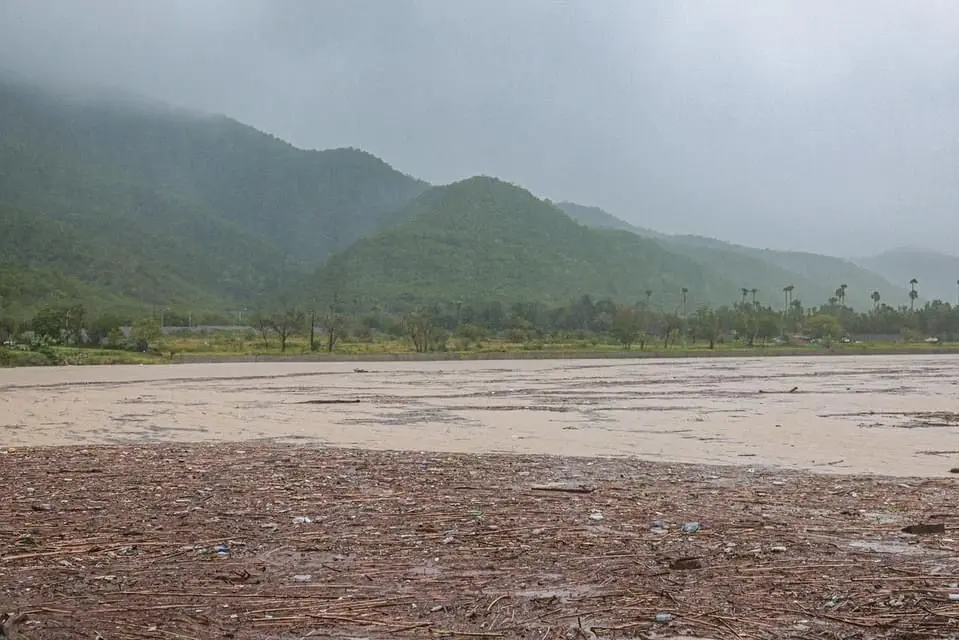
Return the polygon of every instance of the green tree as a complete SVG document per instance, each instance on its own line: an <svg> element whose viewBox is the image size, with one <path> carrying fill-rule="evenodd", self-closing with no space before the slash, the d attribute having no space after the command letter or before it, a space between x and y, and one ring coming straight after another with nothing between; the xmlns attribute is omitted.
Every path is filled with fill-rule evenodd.
<svg viewBox="0 0 959 640"><path fill-rule="evenodd" d="M837 338L842 335L842 327L839 320L836 316L828 314L817 314L807 319L805 326L811 337L821 340L829 340Z"/></svg>
<svg viewBox="0 0 959 640"><path fill-rule="evenodd" d="M642 329L642 321L639 312L633 308L625 307L618 310L615 315L613 320L612 335L616 338L626 351L630 350L632 346L640 336Z"/></svg>
<svg viewBox="0 0 959 640"><path fill-rule="evenodd" d="M710 349L714 349L716 341L720 334L720 321L719 314L715 311L706 307L702 307L696 312L693 324L694 330L697 337L702 337L708 341Z"/></svg>
<svg viewBox="0 0 959 640"><path fill-rule="evenodd" d="M16 337L19 326L15 318L8 316L0 316L0 346L7 342L11 341Z"/></svg>
<svg viewBox="0 0 959 640"><path fill-rule="evenodd" d="M67 310L62 308L46 307L39 310L32 319L31 326L36 340L41 343L61 344L64 340L66 336L69 324L69 320L67 316Z"/></svg>
<svg viewBox="0 0 959 640"><path fill-rule="evenodd" d="M88 330L88 337L91 344L100 344L107 340L114 331L119 329L123 324L123 320L118 316L110 314L100 316L91 321Z"/></svg>
<svg viewBox="0 0 959 640"><path fill-rule="evenodd" d="M471 344L478 344L489 336L489 331L484 327L473 323L459 324L455 331L455 337L465 341L467 346Z"/></svg>
<svg viewBox="0 0 959 640"><path fill-rule="evenodd" d="M153 317L146 317L135 322L131 328L131 338L135 341L149 347L157 345L163 335L163 331L158 319Z"/></svg>
<svg viewBox="0 0 959 640"><path fill-rule="evenodd" d="M915 306L915 302L918 297L918 292L916 288L919 282L916 278L912 278L909 283L911 288L909 293L910 305L910 310L914 312Z"/></svg>

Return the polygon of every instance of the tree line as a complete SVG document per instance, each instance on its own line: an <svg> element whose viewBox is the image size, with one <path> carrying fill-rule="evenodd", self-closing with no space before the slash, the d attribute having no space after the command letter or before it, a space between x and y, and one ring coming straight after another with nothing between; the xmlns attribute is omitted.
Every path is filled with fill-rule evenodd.
<svg viewBox="0 0 959 640"><path fill-rule="evenodd" d="M675 309L658 308L652 291L645 292L644 298L628 305L584 295L565 304L478 302L459 301L416 306L405 309L372 307L342 311L332 304L323 312L286 303L250 312L198 318L200 323L218 325L244 324L259 335L265 347L286 351L292 337L302 337L310 350L332 352L341 340L371 341L380 336L407 340L412 349L419 352L465 347L494 338L516 343L561 341L572 338L598 338L617 343L625 349L647 349L650 345L703 344L710 347L731 342L752 345L808 339L824 343L845 338L917 340L930 337L945 341L959 340L959 307L936 299L917 308L918 280L911 281L910 304L894 307L883 303L879 292L872 292L873 308L864 312L845 305L848 287L842 284L824 304L806 307L790 285L783 288L781 306L764 305L756 301L757 289L742 287L739 298L727 306L686 308L688 288L682 288L681 304ZM0 342L25 339L38 344L132 346L158 342L164 326L189 326L193 316L165 310L137 319L108 315L91 317L82 305L42 308L31 320L23 323L0 316ZM129 332L120 331L122 326L133 326Z"/></svg>

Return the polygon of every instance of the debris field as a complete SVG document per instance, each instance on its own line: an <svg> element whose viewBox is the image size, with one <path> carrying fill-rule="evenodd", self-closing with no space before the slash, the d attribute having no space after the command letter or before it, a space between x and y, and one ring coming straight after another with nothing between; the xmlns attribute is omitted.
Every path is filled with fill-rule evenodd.
<svg viewBox="0 0 959 640"><path fill-rule="evenodd" d="M0 639L50 639L365 638L735 638L959 638L959 508L954 479L857 477L755 468L652 463L630 459L392 452L250 442L202 445L171 444L17 449L0 452Z"/></svg>

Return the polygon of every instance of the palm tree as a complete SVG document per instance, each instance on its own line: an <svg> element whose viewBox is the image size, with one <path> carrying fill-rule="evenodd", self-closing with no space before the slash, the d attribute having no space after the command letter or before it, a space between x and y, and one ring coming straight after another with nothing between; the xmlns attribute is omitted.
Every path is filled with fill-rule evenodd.
<svg viewBox="0 0 959 640"><path fill-rule="evenodd" d="M645 290L646 302L646 306L648 307L649 306L651 297L653 293L653 291L649 289Z"/></svg>
<svg viewBox="0 0 959 640"><path fill-rule="evenodd" d="M794 289L794 285L789 284L783 288L784 296L784 301L782 329L783 336L786 334L786 328L792 293Z"/></svg>
<svg viewBox="0 0 959 640"><path fill-rule="evenodd" d="M881 293L877 290L873 291L870 297L874 303L874 310L878 310L881 299Z"/></svg>
<svg viewBox="0 0 959 640"><path fill-rule="evenodd" d="M687 296L689 289L685 287L681 287L682 299L682 311L684 320L686 318L687 310Z"/></svg>
<svg viewBox="0 0 959 640"><path fill-rule="evenodd" d="M793 294L795 286L791 284L783 288L787 296L787 308L792 302Z"/></svg>
<svg viewBox="0 0 959 640"><path fill-rule="evenodd" d="M744 306L746 302L746 298L749 293L749 289L744 287L742 288L741 289L742 299L742 303Z"/></svg>
<svg viewBox="0 0 959 640"><path fill-rule="evenodd" d="M845 284L841 284L839 290L840 290L840 294L839 298L842 305L845 306L846 298L846 291L849 285Z"/></svg>
<svg viewBox="0 0 959 640"><path fill-rule="evenodd" d="M755 306L756 302L756 296L758 292L758 288L753 288L750 290L752 297L752 302Z"/></svg>
<svg viewBox="0 0 959 640"><path fill-rule="evenodd" d="M910 303L910 310L914 311L915 302L918 297L918 293L915 287L920 283L916 278L912 278L909 282L911 288L909 293Z"/></svg>

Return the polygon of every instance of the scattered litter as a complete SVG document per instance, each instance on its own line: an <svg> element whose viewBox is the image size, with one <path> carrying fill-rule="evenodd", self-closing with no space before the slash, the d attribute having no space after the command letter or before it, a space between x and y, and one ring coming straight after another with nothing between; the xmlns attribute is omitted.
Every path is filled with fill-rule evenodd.
<svg viewBox="0 0 959 640"><path fill-rule="evenodd" d="M530 488L535 491L551 491L556 492L579 493L585 494L595 492L595 487L582 484L564 483L550 483L552 484L535 485Z"/></svg>
<svg viewBox="0 0 959 640"><path fill-rule="evenodd" d="M39 639L56 627L90 639L97 628L110 640L135 634L171 637L300 637L315 627L334 637L464 637L452 630L495 639L561 637L571 623L602 637L715 638L864 637L908 629L917 640L948 637L955 622L947 608L959 608L959 563L951 517L955 510L955 476L908 482L876 476L862 478L778 470L653 463L635 459L584 459L526 455L460 455L247 443L242 456L220 443L201 445L173 443L112 447L20 449L14 465L0 465L0 486L11 488L2 527L9 543L0 552L0 572L12 587L1 611L45 609L37 630L24 626L19 634ZM945 521L945 533L917 538L900 532L902 526ZM598 486L591 495L534 492L530 486ZM882 525L872 514L893 512L902 520ZM781 594L782 606L761 607L771 594ZM40 513L30 506L48 500L54 510ZM894 619L896 628L863 628Z"/></svg>
<svg viewBox="0 0 959 640"><path fill-rule="evenodd" d="M681 529L683 533L691 534L700 531L701 527L700 522L690 522L683 524Z"/></svg>

